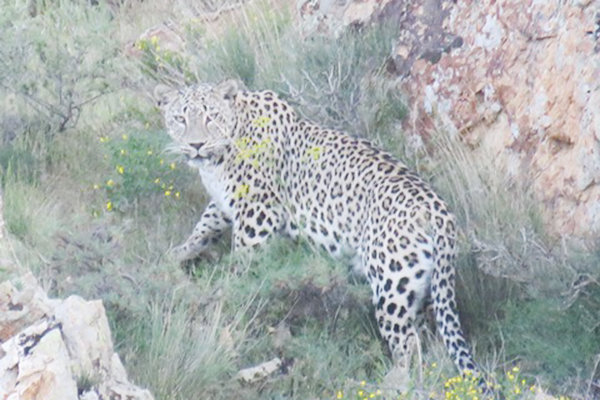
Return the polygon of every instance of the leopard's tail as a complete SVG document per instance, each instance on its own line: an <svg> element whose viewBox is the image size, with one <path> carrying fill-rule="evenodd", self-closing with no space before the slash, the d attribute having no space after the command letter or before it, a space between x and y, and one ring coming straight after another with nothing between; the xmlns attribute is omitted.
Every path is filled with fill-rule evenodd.
<svg viewBox="0 0 600 400"><path fill-rule="evenodd" d="M457 309L455 294L455 269L453 264L455 257L455 237L453 221L446 221L451 226L446 226L439 230L435 235L436 252L434 258L435 263L431 283L431 294L437 328L443 340L449 354L461 372L465 373L480 374L464 336L461 326Z"/></svg>

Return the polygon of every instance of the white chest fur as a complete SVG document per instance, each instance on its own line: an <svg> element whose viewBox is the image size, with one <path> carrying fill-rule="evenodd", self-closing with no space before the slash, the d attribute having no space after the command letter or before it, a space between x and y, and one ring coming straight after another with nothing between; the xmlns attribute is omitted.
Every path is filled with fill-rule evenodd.
<svg viewBox="0 0 600 400"><path fill-rule="evenodd" d="M207 192L211 199L224 214L230 218L233 218L233 209L229 206L230 199L230 195L226 190L227 182L220 169L207 163L190 163L194 168L198 169L202 182Z"/></svg>

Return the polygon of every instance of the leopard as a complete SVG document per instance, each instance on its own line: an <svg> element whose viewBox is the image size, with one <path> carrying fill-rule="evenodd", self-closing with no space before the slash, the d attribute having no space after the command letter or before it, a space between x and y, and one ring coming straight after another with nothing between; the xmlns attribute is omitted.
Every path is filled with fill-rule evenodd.
<svg viewBox="0 0 600 400"><path fill-rule="evenodd" d="M173 256L180 261L190 260L206 252L213 242L230 230L233 251L255 248L279 233L294 238L302 237L322 248L334 258L349 260L364 277L371 289L376 325L394 360L400 365L407 365L419 344L418 330L424 322L420 317L428 309L432 309L432 318L450 357L462 373L479 373L460 323L455 292L457 225L456 217L429 184L396 157L367 140L333 129L326 129L299 115L290 103L271 90L249 91L240 81L229 79L216 84L198 83L175 89L162 85L155 87L154 98L164 117L166 129L176 149L199 175L210 200L191 234L184 243L172 249Z"/></svg>

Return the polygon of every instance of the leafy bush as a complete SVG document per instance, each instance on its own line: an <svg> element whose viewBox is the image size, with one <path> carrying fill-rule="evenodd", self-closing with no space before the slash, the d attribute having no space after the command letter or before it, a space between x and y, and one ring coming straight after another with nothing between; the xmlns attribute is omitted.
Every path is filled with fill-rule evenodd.
<svg viewBox="0 0 600 400"><path fill-rule="evenodd" d="M575 306L567 310L557 301L551 301L541 298L533 300L509 303L505 309L506 317L503 323L503 331L505 335L506 357L521 359L523 364L529 370L534 370L551 382L558 382L568 377L580 376L586 368L591 368L594 361L592 355L600 354L600 330L597 324L589 326L587 317L590 311L584 308ZM564 382L570 384L575 382Z"/></svg>
<svg viewBox="0 0 600 400"><path fill-rule="evenodd" d="M35 120L44 121L46 134L52 136L76 125L83 108L88 107L105 94L115 89L119 81L118 69L115 63L118 53L118 46L116 42L107 38L112 18L107 8L102 6L84 6L80 1L62 1L45 4L34 2L38 7L34 12L28 8L28 2L14 2L3 0L0 18L0 29L3 39L3 45L0 49L0 87L4 98L9 94L15 94L18 100L11 106L18 110L22 104L27 108L18 112L27 115L23 123Z"/></svg>
<svg viewBox="0 0 600 400"><path fill-rule="evenodd" d="M124 212L129 210L143 198L159 194L167 201L176 201L181 199L181 188L188 184L187 175L177 170L176 158L163 153L166 145L166 137L155 132L143 132L135 131L130 134L123 133L120 138L113 139L106 136L100 137L99 141L105 148L110 165L114 168L102 183L94 183L94 189L100 191L105 199L103 208L107 211L119 211ZM99 209L94 209L93 213L99 216Z"/></svg>

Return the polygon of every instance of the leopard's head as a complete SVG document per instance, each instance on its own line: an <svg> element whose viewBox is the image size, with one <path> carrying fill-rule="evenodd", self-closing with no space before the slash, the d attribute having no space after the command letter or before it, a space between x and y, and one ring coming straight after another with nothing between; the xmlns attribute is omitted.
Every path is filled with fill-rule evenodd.
<svg viewBox="0 0 600 400"><path fill-rule="evenodd" d="M236 114L234 108L235 97L241 87L241 83L234 80L226 80L216 85L200 84L189 86L176 90L160 85L156 87L154 93L157 104L163 113L167 130L169 134L178 147L180 152L187 156L190 161L200 161L218 156L232 141L232 136L236 121Z"/></svg>

